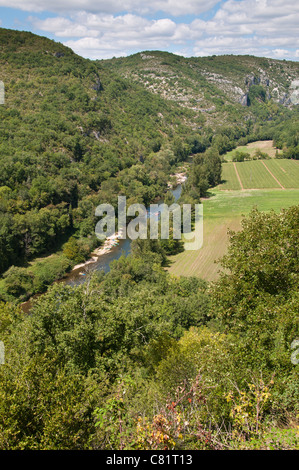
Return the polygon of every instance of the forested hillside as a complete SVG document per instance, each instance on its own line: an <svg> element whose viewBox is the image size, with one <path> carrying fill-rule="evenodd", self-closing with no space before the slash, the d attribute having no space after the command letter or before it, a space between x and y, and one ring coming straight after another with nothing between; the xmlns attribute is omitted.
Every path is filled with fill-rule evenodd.
<svg viewBox="0 0 299 470"><path fill-rule="evenodd" d="M126 58L113 59L99 62L105 68L117 71L121 75L141 84L152 93L163 97L169 102L177 102L182 108L194 111L200 119L207 126L211 125L214 130L228 124L234 124L241 127L250 120L256 121L258 117L266 120L280 112L279 105L292 109L299 103L298 63L294 62L247 56L215 56L199 58L187 58L164 52L154 51L149 51L136 54Z"/></svg>
<svg viewBox="0 0 299 470"><path fill-rule="evenodd" d="M114 73L76 55L70 50L45 38L40 38L32 34L0 30L1 60L1 79L5 85L5 105L0 106L1 122L1 144L0 153L1 163L0 186L1 225L0 244L0 269L3 274L11 265L20 266L33 257L55 251L74 234L79 241L73 260L61 259L61 263L67 266L72 262L84 259L97 242L93 235L95 225L94 208L102 202L116 202L118 193L126 195L131 201L149 203L166 190L170 167L187 156L187 152L180 141L190 134L186 121L193 116L192 112L182 110L175 104L170 104Z"/></svg>
<svg viewBox="0 0 299 470"><path fill-rule="evenodd" d="M77 288L56 281L75 265L87 259L100 242L95 235L95 208L102 203L117 205L117 195L126 195L128 205L136 201L148 205L166 192L172 175L185 164L189 175L178 203L201 203L222 180L223 155L228 151L256 140L273 140L282 158L299 159L298 110L298 63L245 56L186 58L156 51L145 52L126 58L98 61L85 60L61 44L29 33L0 29L0 80L5 84L5 102L0 108L0 340L6 356L0 363L0 450L32 449L157 450L298 449L298 284L298 204L277 213L254 210L242 222L242 230L232 234L219 279L209 283L197 277L175 277L167 272L168 258L182 244L161 240L134 240L131 255L113 262L109 273L96 272ZM22 310L21 303L39 292L28 315Z"/></svg>

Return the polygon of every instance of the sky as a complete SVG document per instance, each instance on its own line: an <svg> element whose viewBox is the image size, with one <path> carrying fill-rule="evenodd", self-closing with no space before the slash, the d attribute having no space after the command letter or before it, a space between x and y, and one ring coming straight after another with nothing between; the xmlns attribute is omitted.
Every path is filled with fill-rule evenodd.
<svg viewBox="0 0 299 470"><path fill-rule="evenodd" d="M247 54L256 56L299 61L299 0L152 0L148 1L138 0L37 0L0 0L0 27L33 32L64 44L83 57L91 59L106 59L114 57L127 56L140 51L158 50L167 51L187 57L229 54Z"/></svg>

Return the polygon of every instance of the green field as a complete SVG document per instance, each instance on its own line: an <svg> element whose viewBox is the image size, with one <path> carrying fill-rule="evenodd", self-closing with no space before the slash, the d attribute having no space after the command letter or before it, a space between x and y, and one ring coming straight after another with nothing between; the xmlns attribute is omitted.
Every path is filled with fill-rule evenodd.
<svg viewBox="0 0 299 470"><path fill-rule="evenodd" d="M252 157L255 152L258 149L265 153L266 153L270 156L268 157L274 158L276 154L276 152L281 155L282 151L283 150L277 149L273 146L273 142L272 140L268 140L266 141L258 141L250 143L245 146L238 146L237 148L230 151L226 153L223 157L225 161L232 161L232 159L236 151L239 151L249 153Z"/></svg>
<svg viewBox="0 0 299 470"><path fill-rule="evenodd" d="M242 216L246 215L255 207L262 211L269 211L272 209L278 212L283 208L299 204L299 189L290 189L286 190L278 189L271 189L228 191L220 190L218 186L213 192L210 198L203 200L204 235L203 246L197 251L185 251L174 256L170 257L170 265L168 269L170 273L176 276L197 276L205 279L209 281L215 280L218 276L220 265L217 261L225 254L228 243L228 229L238 231L241 227Z"/></svg>
<svg viewBox="0 0 299 470"><path fill-rule="evenodd" d="M290 160L286 159L271 159L273 160L268 160L264 162L269 169L285 188L299 188L299 161Z"/></svg>
<svg viewBox="0 0 299 470"><path fill-rule="evenodd" d="M222 165L222 178L223 182L218 188L222 190L255 189L299 189L299 162L294 160L280 159L272 159L270 160L257 160L233 163L229 162ZM241 183L239 181L238 176L239 176Z"/></svg>
<svg viewBox="0 0 299 470"><path fill-rule="evenodd" d="M263 189L280 188L280 186L271 175L260 160L253 161L248 161L244 162L236 163L236 167L240 177L244 189Z"/></svg>
<svg viewBox="0 0 299 470"><path fill-rule="evenodd" d="M234 165L231 163L226 163L222 165L222 178L223 182L221 186L221 189L226 190L240 190L241 188L235 169Z"/></svg>

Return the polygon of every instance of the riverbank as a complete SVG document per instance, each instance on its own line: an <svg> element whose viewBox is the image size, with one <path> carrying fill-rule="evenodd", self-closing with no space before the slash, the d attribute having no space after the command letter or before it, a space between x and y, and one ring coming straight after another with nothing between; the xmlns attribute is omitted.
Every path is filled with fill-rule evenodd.
<svg viewBox="0 0 299 470"><path fill-rule="evenodd" d="M130 252L131 244L131 240L127 237L124 239L121 238L122 232L119 231L108 237L100 247L92 251L91 256L88 260L72 267L70 271L65 270L64 274L55 279L54 278L52 283L62 282L68 285L75 286L85 282L86 275L88 271L102 271L106 273L110 271L110 263L120 258L124 254L126 257ZM22 303L22 309L27 313L29 312L32 304L32 299L46 292L46 289L41 289L40 293L34 293L34 295L26 301ZM181 185L179 182L172 191L176 200L179 198L181 190ZM185 180L185 174L181 173L177 173L178 181Z"/></svg>
<svg viewBox="0 0 299 470"><path fill-rule="evenodd" d="M187 179L187 177L186 172L180 172L173 175L170 175L172 179L175 179L175 181L173 184L170 180L168 183L168 189L173 189L177 186L184 183Z"/></svg>
<svg viewBox="0 0 299 470"><path fill-rule="evenodd" d="M83 268L89 265L97 262L100 256L102 256L110 252L113 248L114 247L119 245L119 241L122 237L123 232L121 229L120 231L115 233L109 237L106 238L103 245L96 249L91 253L92 257L88 260L82 263L75 265L72 269L72 271L75 271L81 268Z"/></svg>
<svg viewBox="0 0 299 470"><path fill-rule="evenodd" d="M90 265L98 262L100 257L110 252L113 248L119 244L119 239L123 238L122 237L123 231L121 230L115 233L111 236L106 238L104 244L95 250L91 254L91 258L84 262L76 265L72 268L72 272L86 267ZM170 181L168 183L168 189L173 189L181 185L187 180L187 176L185 171L181 171L169 176L173 179L175 178L175 184Z"/></svg>

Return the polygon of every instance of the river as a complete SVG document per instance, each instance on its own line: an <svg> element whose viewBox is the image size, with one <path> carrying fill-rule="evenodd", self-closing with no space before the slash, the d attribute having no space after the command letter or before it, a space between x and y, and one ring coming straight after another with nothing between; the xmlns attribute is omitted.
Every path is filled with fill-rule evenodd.
<svg viewBox="0 0 299 470"><path fill-rule="evenodd" d="M123 240L119 240L119 245L114 247L107 253L100 256L96 262L88 265L84 268L80 268L71 272L64 278L64 282L69 285L78 285L84 283L86 278L85 273L94 271L98 271L103 270L106 274L110 269L110 263L115 260L119 259L123 253L126 257L130 253L131 247L131 240L127 238ZM171 190L172 193L176 202L180 196L182 189L182 184L178 184L175 188ZM163 199L162 197L158 202L158 204L163 204Z"/></svg>
<svg viewBox="0 0 299 470"><path fill-rule="evenodd" d="M126 257L130 253L131 245L131 240L128 238L123 240L119 240L119 245L112 248L110 252L107 253L100 256L96 262L88 265L84 268L77 269L72 271L63 278L54 282L62 282L68 285L74 286L79 285L84 283L87 277L79 273L86 272L98 271L103 270L106 274L110 269L110 263L115 260L119 259L123 253ZM32 300L40 296L42 294L37 294L32 297L33 298L21 304L22 309L25 313L29 313L32 306ZM178 184L175 188L171 190L172 193L176 202L181 194L182 188L182 184ZM163 197L157 201L158 205L163 203Z"/></svg>

